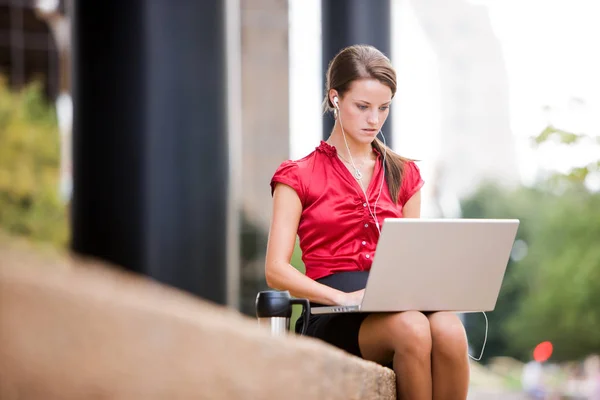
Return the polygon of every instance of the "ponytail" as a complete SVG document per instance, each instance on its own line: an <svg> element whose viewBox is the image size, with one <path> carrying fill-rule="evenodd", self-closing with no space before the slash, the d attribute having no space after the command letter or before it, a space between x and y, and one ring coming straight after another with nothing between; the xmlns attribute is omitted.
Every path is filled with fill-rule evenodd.
<svg viewBox="0 0 600 400"><path fill-rule="evenodd" d="M382 157L385 153L385 178L391 197L395 204L397 204L400 188L401 187L404 174L404 167L405 163L412 160L402 157L394 152L377 138L372 143L372 147L380 153Z"/></svg>

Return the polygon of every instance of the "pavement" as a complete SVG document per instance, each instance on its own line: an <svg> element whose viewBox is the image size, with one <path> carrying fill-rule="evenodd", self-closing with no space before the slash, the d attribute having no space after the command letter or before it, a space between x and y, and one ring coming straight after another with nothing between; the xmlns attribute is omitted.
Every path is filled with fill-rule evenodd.
<svg viewBox="0 0 600 400"><path fill-rule="evenodd" d="M518 392L511 392L505 391L498 389L493 389L471 388L468 395L467 400L530 400L525 394Z"/></svg>

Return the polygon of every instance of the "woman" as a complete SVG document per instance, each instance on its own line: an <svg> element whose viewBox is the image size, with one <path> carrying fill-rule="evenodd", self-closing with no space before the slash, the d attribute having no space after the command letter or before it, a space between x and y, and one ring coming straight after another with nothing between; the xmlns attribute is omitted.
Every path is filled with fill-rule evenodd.
<svg viewBox="0 0 600 400"><path fill-rule="evenodd" d="M293 296L307 298L313 303L325 305L353 305L360 304L384 217L420 218L420 192L423 182L416 164L394 153L376 138L389 113L389 108L396 91L396 75L388 58L375 48L361 45L345 48L331 61L327 74L327 93L324 103L326 110L334 112L335 125L327 141L322 141L315 151L301 160L283 162L272 177L273 213L266 258L266 280L271 288L289 291ZM468 391L469 371L465 330L456 314L443 312L428 314L410 311L394 313L312 315L307 334L341 348L354 355L386 365L392 364L397 377L398 397L406 399L465 399ZM299 272L289 263L298 234L307 275ZM398 268L410 268L409 264Z"/></svg>

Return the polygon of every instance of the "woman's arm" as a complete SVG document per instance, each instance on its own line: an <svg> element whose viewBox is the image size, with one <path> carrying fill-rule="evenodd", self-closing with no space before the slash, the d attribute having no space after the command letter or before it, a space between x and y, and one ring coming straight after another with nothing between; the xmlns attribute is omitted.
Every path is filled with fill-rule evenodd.
<svg viewBox="0 0 600 400"><path fill-rule="evenodd" d="M419 190L407 201L403 208L403 218L420 218L421 206L421 190Z"/></svg>
<svg viewBox="0 0 600 400"><path fill-rule="evenodd" d="M307 298L311 301L327 305L346 305L353 304L357 301L343 292L319 283L301 273L289 263L293 252L302 209L301 201L294 189L284 184L277 184L274 191L273 200L273 214L269 234L266 257L265 272L268 286L277 290L288 290L293 297Z"/></svg>

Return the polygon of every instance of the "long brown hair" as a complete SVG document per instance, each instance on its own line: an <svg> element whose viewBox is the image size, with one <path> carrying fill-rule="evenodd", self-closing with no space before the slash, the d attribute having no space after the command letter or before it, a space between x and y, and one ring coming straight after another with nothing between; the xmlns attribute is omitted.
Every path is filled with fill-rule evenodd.
<svg viewBox="0 0 600 400"><path fill-rule="evenodd" d="M367 45L354 45L342 49L329 63L326 79L325 99L323 105L325 112L331 112L335 109L329 97L330 90L335 89L341 98L348 91L353 81L361 79L375 79L390 88L393 98L397 90L396 73L389 59L375 47ZM385 153L385 177L392 199L397 202L404 173L404 164L410 160L399 155L383 144L377 137L372 143L372 147L378 151L382 157Z"/></svg>

